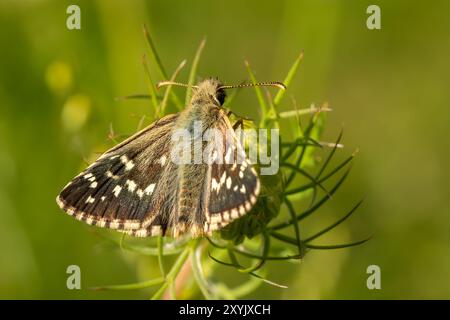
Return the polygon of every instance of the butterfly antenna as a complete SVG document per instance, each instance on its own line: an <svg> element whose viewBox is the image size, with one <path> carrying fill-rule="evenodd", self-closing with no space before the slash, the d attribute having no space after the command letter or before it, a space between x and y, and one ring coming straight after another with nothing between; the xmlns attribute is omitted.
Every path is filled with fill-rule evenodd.
<svg viewBox="0 0 450 320"><path fill-rule="evenodd" d="M191 87L187 84L171 81L161 81L156 85L157 89L158 89L164 86L172 85L184 87ZM191 86L194 88L199 88L196 86Z"/></svg>
<svg viewBox="0 0 450 320"><path fill-rule="evenodd" d="M240 88L247 87L262 86L266 86L277 87L284 90L286 89L286 87L282 82L274 81L273 82L269 82L251 83L245 83L237 85L223 85L219 88L223 89Z"/></svg>

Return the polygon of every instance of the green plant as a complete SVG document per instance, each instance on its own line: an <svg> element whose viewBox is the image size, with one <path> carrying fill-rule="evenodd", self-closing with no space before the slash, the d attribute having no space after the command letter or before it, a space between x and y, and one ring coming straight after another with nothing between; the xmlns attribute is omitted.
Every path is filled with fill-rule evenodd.
<svg viewBox="0 0 450 320"><path fill-rule="evenodd" d="M186 238L176 239L162 238L150 239L150 244L127 238L113 239L122 249L157 257L161 276L148 281L132 284L107 286L96 289L113 290L139 289L154 286L160 286L151 299L158 299L169 293L172 298L192 296L197 287L206 299L228 298L232 299L244 296L256 289L262 282L282 288L286 286L267 280L263 267L268 260L280 261L299 260L310 250L346 248L364 243L367 239L351 243L332 245L316 245L311 243L349 218L360 205L361 201L339 220L308 238L302 238L299 224L304 219L316 213L336 192L347 178L355 152L330 170L331 161L341 145L342 131L334 143L319 142L325 126L326 113L330 110L326 104L317 108L313 106L308 109L297 109L294 101L294 110L282 112L276 111L285 97L285 91L281 90L273 97L264 93L260 87L254 87L261 110L261 119L257 126L251 122L231 114L231 121L241 121L244 126L254 126L262 128L280 128L280 122L294 119L296 125L280 135L283 139L285 134L294 137L291 141L281 143L280 170L275 176L261 176L262 191L255 206L248 214L232 223L210 238L190 240ZM149 99L156 118L165 115L169 103L179 111L182 107L181 100L169 85L162 96L157 92L154 79L149 67L148 60L144 55L143 64L147 77L149 93L123 97L125 99ZM224 282L213 283L209 277L219 265L230 267L241 273L248 274L250 278L246 283L231 289ZM144 26L144 34L148 44L150 61L154 64L160 78L174 81L187 61L182 61L170 78L162 64L149 33ZM193 85L197 68L205 43L204 39L198 48L191 67L188 84ZM296 73L303 58L302 52L295 61L284 80L287 87ZM182 291L175 287L176 280L182 269L193 275L194 282L188 277L182 281ZM316 161L315 156L316 150L330 148L323 162ZM297 213L293 203L306 200L309 202L307 209ZM257 81L248 61L246 65L251 82ZM170 269L166 270L166 256L176 257ZM224 107L228 107L236 95L237 90L231 94ZM188 88L184 102L188 104L191 93ZM305 125L301 125L300 118L310 116ZM334 182L329 190L328 186L330 181ZM249 264L244 266L243 259Z"/></svg>

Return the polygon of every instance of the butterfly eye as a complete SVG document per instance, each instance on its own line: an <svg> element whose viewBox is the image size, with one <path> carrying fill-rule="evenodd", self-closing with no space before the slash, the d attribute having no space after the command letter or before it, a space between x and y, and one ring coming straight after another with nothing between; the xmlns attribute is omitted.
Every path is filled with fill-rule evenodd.
<svg viewBox="0 0 450 320"><path fill-rule="evenodd" d="M224 102L226 97L225 91L222 89L218 89L216 93L216 97L215 97L217 101L218 101L220 105L223 105Z"/></svg>

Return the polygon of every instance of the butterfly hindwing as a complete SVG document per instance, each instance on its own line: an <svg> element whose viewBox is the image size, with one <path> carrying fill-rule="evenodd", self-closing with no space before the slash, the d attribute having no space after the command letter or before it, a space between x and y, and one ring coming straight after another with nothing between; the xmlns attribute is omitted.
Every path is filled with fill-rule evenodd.
<svg viewBox="0 0 450 320"><path fill-rule="evenodd" d="M62 209L79 220L93 225L126 231L135 235L142 236L158 233L162 229L154 223L156 216L164 213L155 207L154 195L161 177L169 166L169 159L170 133L177 115L171 115L161 119L108 151L67 185L56 199Z"/></svg>
<svg viewBox="0 0 450 320"><path fill-rule="evenodd" d="M234 133L228 119L224 117L220 124L219 128L223 131L228 130L231 134L232 140L229 135L225 140L222 157L222 163L215 162L210 165L207 176L205 189L207 206L206 215L206 222L204 226L204 232L208 234L215 230L218 230L250 211L253 206L256 202L260 189L260 183L256 172L246 155L242 146L239 140Z"/></svg>

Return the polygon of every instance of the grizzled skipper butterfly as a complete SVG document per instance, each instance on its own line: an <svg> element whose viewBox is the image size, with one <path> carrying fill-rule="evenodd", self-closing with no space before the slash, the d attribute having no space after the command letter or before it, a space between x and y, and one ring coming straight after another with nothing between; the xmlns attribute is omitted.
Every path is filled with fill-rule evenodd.
<svg viewBox="0 0 450 320"><path fill-rule="evenodd" d="M275 82L227 86L215 79L207 79L192 87L193 93L189 105L179 113L165 116L109 150L70 182L57 197L56 202L68 214L91 225L114 229L138 237L164 235L176 237L189 232L193 237L210 235L212 231L220 229L249 211L256 202L260 189L260 183L256 172L245 155L243 147L235 134L227 114L222 107L226 96L224 89L253 86L274 86L285 90L283 83ZM174 132L181 130L192 132L199 122L201 127L200 135L194 134L190 141L206 151L206 158L210 160L199 163L175 163L172 151L177 147L173 137ZM225 148L210 148L206 150L201 134L209 129L214 129L222 134ZM188 86L184 84L169 81L159 82L158 87L169 85ZM225 139L226 133L231 131L231 139ZM239 155L242 161L238 161Z"/></svg>

